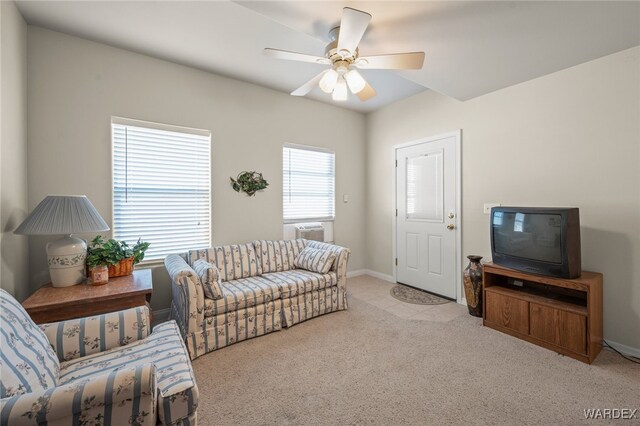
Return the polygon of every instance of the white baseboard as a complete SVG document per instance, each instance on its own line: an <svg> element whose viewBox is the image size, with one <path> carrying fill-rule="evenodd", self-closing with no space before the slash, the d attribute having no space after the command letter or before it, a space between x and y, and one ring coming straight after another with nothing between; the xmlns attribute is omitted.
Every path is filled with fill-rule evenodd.
<svg viewBox="0 0 640 426"><path fill-rule="evenodd" d="M367 273L366 274L385 281L390 282L395 284L396 282L395 278L393 276L385 274L375 271L367 269L365 273Z"/></svg>
<svg viewBox="0 0 640 426"><path fill-rule="evenodd" d="M621 344L607 339L605 337L606 342L611 346L620 352L626 355L632 356L638 358L640 358L640 349ZM603 347L610 350L610 349L605 346Z"/></svg>
<svg viewBox="0 0 640 426"><path fill-rule="evenodd" d="M397 281L390 275L385 274L381 273L368 269L361 269L347 272L347 278L350 278L362 275L369 275L376 278L393 283Z"/></svg>
<svg viewBox="0 0 640 426"><path fill-rule="evenodd" d="M347 278L350 278L366 274L366 269L359 269L361 270L348 271L347 274Z"/></svg>
<svg viewBox="0 0 640 426"><path fill-rule="evenodd" d="M170 318L171 309L170 308L167 308L163 309L153 310L153 312L152 327L158 324L168 321Z"/></svg>

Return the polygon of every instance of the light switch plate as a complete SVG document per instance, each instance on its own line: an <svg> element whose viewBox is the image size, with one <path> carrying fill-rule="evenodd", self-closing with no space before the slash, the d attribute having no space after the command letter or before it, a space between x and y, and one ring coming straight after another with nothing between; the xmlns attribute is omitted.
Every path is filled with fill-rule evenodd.
<svg viewBox="0 0 640 426"><path fill-rule="evenodd" d="M484 203L484 214L490 214L491 212L491 208L501 206L501 204L499 203Z"/></svg>
<svg viewBox="0 0 640 426"><path fill-rule="evenodd" d="M344 194L343 197L343 201L344 203L348 203L349 199L349 198L348 194Z"/></svg>

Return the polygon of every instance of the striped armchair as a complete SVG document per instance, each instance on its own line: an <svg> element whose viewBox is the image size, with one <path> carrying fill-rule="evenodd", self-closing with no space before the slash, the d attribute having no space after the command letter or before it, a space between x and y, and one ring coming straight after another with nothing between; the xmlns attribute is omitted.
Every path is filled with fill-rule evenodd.
<svg viewBox="0 0 640 426"><path fill-rule="evenodd" d="M198 391L188 355L175 322L162 323L151 334L147 306L102 315L36 326L19 303L4 290L0 290L0 422L2 426L47 424L52 425L91 424L112 425L194 425L197 420Z"/></svg>

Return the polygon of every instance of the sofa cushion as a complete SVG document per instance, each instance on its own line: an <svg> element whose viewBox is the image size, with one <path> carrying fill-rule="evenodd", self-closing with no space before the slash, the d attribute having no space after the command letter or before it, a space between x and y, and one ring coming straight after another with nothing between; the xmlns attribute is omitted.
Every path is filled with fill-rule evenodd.
<svg viewBox="0 0 640 426"><path fill-rule="evenodd" d="M197 259L205 259L207 262L215 264L220 273L221 281L230 281L236 279L257 276L263 274L262 265L257 259L255 247L252 243L235 245L219 246L202 250L191 250L188 254L189 262L192 266Z"/></svg>
<svg viewBox="0 0 640 426"><path fill-rule="evenodd" d="M331 251L306 247L298 256L295 260L295 267L323 274L327 274L332 267L337 255Z"/></svg>
<svg viewBox="0 0 640 426"><path fill-rule="evenodd" d="M22 306L7 292L0 288L0 398L4 398L40 390L48 389L58 385L60 365L56 354L50 345L48 339L40 328L36 326Z"/></svg>
<svg viewBox="0 0 640 426"><path fill-rule="evenodd" d="M205 297L204 310L205 317L209 317L269 302L280 298L280 291L277 284L260 276L234 280L222 283L222 291L223 297L218 300L213 300Z"/></svg>
<svg viewBox="0 0 640 426"><path fill-rule="evenodd" d="M262 278L270 281L277 285L281 293L283 299L329 287L336 286L338 282L336 273L332 271L326 274L322 274L300 269L273 273L263 275Z"/></svg>
<svg viewBox="0 0 640 426"><path fill-rule="evenodd" d="M193 267L194 271L198 274L199 278L204 290L205 296L212 299L218 299L222 298L221 279L220 273L217 267L213 264L208 262L204 259L198 259L194 262Z"/></svg>
<svg viewBox="0 0 640 426"><path fill-rule="evenodd" d="M279 272L294 269L294 262L299 253L305 248L305 239L297 239L295 240L256 240L254 243L258 257L262 267L262 273Z"/></svg>
<svg viewBox="0 0 640 426"><path fill-rule="evenodd" d="M195 413L198 402L198 391L188 355L176 323L170 320L155 327L152 334L144 339L125 346L62 363L60 373L60 384L89 380L94 377L122 368L128 368L151 362L155 364L157 371L158 403L158 415L164 425L173 424L175 421Z"/></svg>

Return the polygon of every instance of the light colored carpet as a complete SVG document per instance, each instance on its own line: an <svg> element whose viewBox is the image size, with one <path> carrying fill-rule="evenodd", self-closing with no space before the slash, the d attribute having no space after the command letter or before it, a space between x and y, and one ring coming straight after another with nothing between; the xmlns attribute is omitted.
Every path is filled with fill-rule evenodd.
<svg viewBox="0 0 640 426"><path fill-rule="evenodd" d="M465 315L452 316L446 321L414 320L400 317L357 297L366 289L384 290L388 283L367 276L350 279L349 310L322 316L279 332L240 343L198 358L193 363L200 392L199 425L289 424L297 425L342 424L452 424L584 424L583 410L589 408L640 408L640 366L624 360L612 352L603 351L591 366L481 326L481 319ZM429 307L436 310L454 304ZM637 424L638 419L624 424Z"/></svg>

